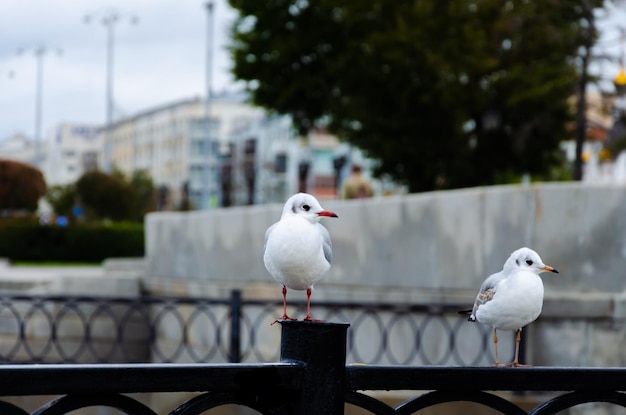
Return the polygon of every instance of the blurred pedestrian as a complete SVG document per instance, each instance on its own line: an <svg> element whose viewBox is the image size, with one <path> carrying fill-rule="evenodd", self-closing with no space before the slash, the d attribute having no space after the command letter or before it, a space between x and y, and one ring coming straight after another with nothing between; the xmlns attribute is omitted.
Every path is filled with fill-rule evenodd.
<svg viewBox="0 0 626 415"><path fill-rule="evenodd" d="M345 181L342 188L342 198L347 199L351 199L368 198L374 196L373 188L369 180L363 177L362 172L362 167L357 164L352 164L351 175Z"/></svg>

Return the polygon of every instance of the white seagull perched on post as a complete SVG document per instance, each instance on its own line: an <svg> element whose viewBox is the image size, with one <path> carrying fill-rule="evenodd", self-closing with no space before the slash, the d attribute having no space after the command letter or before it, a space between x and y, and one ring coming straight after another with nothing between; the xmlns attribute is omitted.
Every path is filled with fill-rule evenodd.
<svg viewBox="0 0 626 415"><path fill-rule="evenodd" d="M283 315L272 324L279 320L296 320L287 316L286 303L287 288L295 290L307 290L307 308L305 321L315 321L310 314L310 299L314 284L329 270L332 258L332 243L327 229L319 223L320 217L339 217L333 212L324 210L315 197L306 193L297 193L288 199L284 206L280 220L268 228L265 234L264 263L266 268L276 281L282 285L283 303Z"/></svg>
<svg viewBox="0 0 626 415"><path fill-rule="evenodd" d="M519 348L522 328L537 319L541 312L543 303L544 289L542 281L538 274L546 271L558 273L556 269L543 263L539 255L531 249L524 247L513 252L504 264L503 270L488 277L481 286L472 310L466 310L460 313L469 314L468 321L477 321L483 324L493 327L493 337L495 352L495 366L524 366L519 363ZM512 331L516 331L514 360L510 364L504 365L499 362L497 345L498 341L497 329Z"/></svg>

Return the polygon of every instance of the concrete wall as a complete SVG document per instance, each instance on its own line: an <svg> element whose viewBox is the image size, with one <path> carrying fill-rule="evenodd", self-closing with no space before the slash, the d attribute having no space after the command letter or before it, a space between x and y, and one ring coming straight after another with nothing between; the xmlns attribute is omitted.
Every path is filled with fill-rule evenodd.
<svg viewBox="0 0 626 415"><path fill-rule="evenodd" d="M544 275L547 294L556 295L562 291L623 292L626 269L626 187L613 185L586 185L575 183L481 188L351 201L324 201L323 206L338 213L339 219L323 219L333 239L334 263L326 278L316 285L317 295L321 291L367 291L366 298L410 292L409 298L415 301L448 300L474 292L487 275L500 269L510 253L521 246L528 246L538 251L545 262L559 269L560 275ZM282 205L266 205L187 213L161 213L148 215L147 224L147 275L152 280L174 279L190 282L234 285L273 282L263 265L262 257L264 234L267 227L279 219Z"/></svg>
<svg viewBox="0 0 626 415"><path fill-rule="evenodd" d="M561 274L543 274L546 293L542 317L526 330L529 361L536 365L589 366L626 366L626 353L623 347L626 329L626 187L606 184L552 183L481 188L354 201L323 201L323 206L336 212L340 218L323 220L333 239L334 263L326 278L317 284L313 302L321 299L355 301L393 301L409 303L449 302L471 304L481 283L486 276L499 270L510 253L523 245L538 250L544 262L557 268ZM151 214L147 221L146 289L157 294L224 295L233 287L243 288L243 296L280 300L280 289L264 268L262 258L264 231L280 217L282 205L270 205L188 213ZM288 297L303 300L305 294L291 292Z"/></svg>

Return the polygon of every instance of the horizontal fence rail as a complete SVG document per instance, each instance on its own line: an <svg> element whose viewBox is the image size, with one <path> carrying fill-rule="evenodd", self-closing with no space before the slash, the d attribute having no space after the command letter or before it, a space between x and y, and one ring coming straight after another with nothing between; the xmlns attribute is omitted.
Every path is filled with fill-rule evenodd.
<svg viewBox="0 0 626 415"><path fill-rule="evenodd" d="M128 298L74 296L43 296L7 295L0 297L0 362L7 363L231 363L245 362L249 363L276 362L279 357L279 329L271 324L281 312L282 303L242 298L240 292L234 290L230 298L213 299L209 298L146 297ZM467 305L436 304L428 305L386 304L365 304L334 302L315 302L314 317L330 321L349 321L347 361L351 363L401 365L484 365L494 361L491 331L483 325L470 323L456 312ZM502 334L500 346L502 360L512 359L513 337ZM303 316L305 303L293 303L290 313Z"/></svg>
<svg viewBox="0 0 626 415"><path fill-rule="evenodd" d="M261 414L274 415L340 415L353 406L372 414L393 415L406 415L439 405L457 402L473 402L503 414L550 415L588 402L607 403L619 409L626 406L626 368L557 368L539 367L517 368L379 365L345 365L348 324L297 322L281 322L280 361L273 363L241 364L178 364L0 365L0 396L62 395L48 401L34 411L32 415L61 415L83 408L98 406L115 408L129 415L156 415L149 405L130 393L200 392L181 404L175 403L166 411L171 415L196 415L211 409L233 404L248 407ZM496 392L522 392L541 392L544 400L529 410L524 410L514 402L504 398ZM396 405L389 405L372 392L390 390L413 391L411 397ZM2 398L0 405L3 414L23 415L29 412Z"/></svg>

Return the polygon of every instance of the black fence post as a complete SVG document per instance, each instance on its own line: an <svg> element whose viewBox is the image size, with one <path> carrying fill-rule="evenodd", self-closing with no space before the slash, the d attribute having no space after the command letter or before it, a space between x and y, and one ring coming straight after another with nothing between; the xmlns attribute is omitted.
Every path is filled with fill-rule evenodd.
<svg viewBox="0 0 626 415"><path fill-rule="evenodd" d="M241 359L241 311L242 306L241 295L241 290L231 290L230 313L230 320L231 324L230 331L230 340L229 361L232 363L240 363Z"/></svg>
<svg viewBox="0 0 626 415"><path fill-rule="evenodd" d="M305 372L300 390L299 396L290 404L289 413L296 415L344 415L344 394L346 386L345 371L346 347L348 323L338 323L291 321L281 321L281 362L296 362L305 364Z"/></svg>

